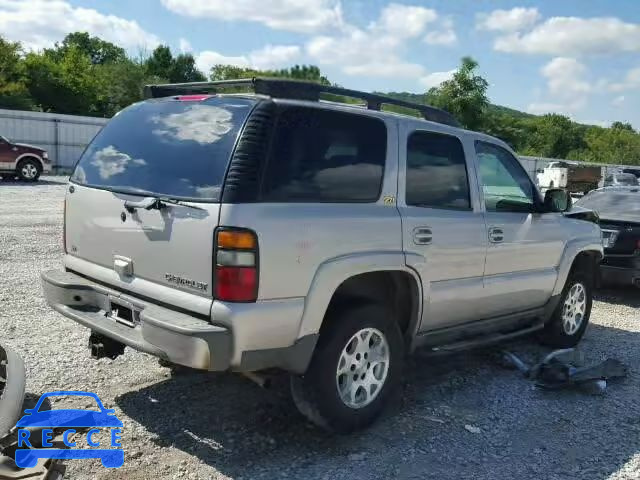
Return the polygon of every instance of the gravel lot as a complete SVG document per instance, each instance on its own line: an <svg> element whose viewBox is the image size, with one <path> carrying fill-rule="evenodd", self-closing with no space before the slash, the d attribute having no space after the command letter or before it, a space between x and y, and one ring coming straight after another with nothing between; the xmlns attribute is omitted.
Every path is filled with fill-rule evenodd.
<svg viewBox="0 0 640 480"><path fill-rule="evenodd" d="M174 377L153 358L130 350L117 360L90 360L86 345L89 332L47 308L42 297L39 276L42 270L60 266L62 207L65 179L49 177L34 185L0 181L0 337L24 356L28 371L27 390L32 397L51 390L86 390L96 392L108 408L114 408L124 425L125 466L118 470L105 470L98 461L71 461L66 474L72 479L225 478L384 479L461 479L523 479L623 479L640 478L640 378L637 367L640 362L640 294L637 290L600 292L594 305L591 324L581 348L589 361L596 361L613 355L631 367L629 377L611 385L604 396L593 396L578 392L540 392L515 372L501 367L493 350L440 358L414 357L409 363L403 387L385 417L368 431L347 437L328 436L304 422L288 399L286 378L277 378L272 389L265 391L241 376L194 373ZM511 347L532 361L547 351L528 341Z"/></svg>

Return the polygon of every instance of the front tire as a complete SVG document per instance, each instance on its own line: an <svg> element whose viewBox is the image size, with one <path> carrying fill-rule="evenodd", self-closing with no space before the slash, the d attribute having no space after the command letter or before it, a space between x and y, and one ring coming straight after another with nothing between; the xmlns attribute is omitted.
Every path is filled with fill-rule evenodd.
<svg viewBox="0 0 640 480"><path fill-rule="evenodd" d="M292 396L299 411L315 424L330 431L345 433L360 429L369 425L379 416L400 379L404 357L404 342L398 326L389 310L383 306L372 304L338 311L326 319L331 323L322 333L307 372L302 377L294 376L291 380Z"/></svg>
<svg viewBox="0 0 640 480"><path fill-rule="evenodd" d="M20 161L17 167L16 172L20 180L28 182L33 182L37 181L40 176L42 170L41 166L38 161L34 159L29 158L24 160Z"/></svg>
<svg viewBox="0 0 640 480"><path fill-rule="evenodd" d="M577 271L570 274L562 293L559 303L544 329L541 336L541 341L545 344L555 348L568 348L576 346L583 336L589 322L592 305L593 285L593 279L583 272Z"/></svg>

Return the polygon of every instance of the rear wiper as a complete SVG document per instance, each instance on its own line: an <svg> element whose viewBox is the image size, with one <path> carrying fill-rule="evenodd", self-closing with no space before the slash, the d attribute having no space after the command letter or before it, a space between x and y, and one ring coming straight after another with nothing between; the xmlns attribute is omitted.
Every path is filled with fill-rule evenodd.
<svg viewBox="0 0 640 480"><path fill-rule="evenodd" d="M176 199L163 197L154 197L150 196L137 201L126 200L124 204L125 209L130 213L131 213L140 208L147 210L155 209L160 210L167 208L168 205L177 205L203 211L207 211L204 208L186 203Z"/></svg>

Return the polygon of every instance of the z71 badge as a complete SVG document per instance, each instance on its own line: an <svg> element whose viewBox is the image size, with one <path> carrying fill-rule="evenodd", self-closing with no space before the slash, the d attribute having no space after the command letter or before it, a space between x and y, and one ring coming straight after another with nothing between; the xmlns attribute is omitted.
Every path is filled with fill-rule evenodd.
<svg viewBox="0 0 640 480"><path fill-rule="evenodd" d="M202 291L207 291L208 287L208 283L196 281L191 279L184 278L170 273L165 273L165 278L167 282L197 290Z"/></svg>

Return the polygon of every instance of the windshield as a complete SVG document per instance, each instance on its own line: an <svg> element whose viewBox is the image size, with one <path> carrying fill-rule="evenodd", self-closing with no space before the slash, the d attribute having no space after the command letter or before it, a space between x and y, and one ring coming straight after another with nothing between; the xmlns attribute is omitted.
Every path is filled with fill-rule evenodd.
<svg viewBox="0 0 640 480"><path fill-rule="evenodd" d="M169 100L149 101L132 105L115 116L100 132L82 155L71 177L71 181L78 184L122 192L137 192L150 195L159 195L178 199L200 201L218 201L224 176L237 135L255 102L246 98L214 97L201 102Z"/></svg>
<svg viewBox="0 0 640 480"><path fill-rule="evenodd" d="M603 218L614 219L623 219L633 221L640 221L640 191L627 190L608 190L594 191L588 194L578 201L575 205L595 211Z"/></svg>

